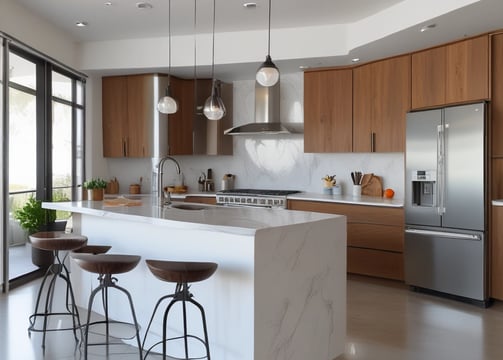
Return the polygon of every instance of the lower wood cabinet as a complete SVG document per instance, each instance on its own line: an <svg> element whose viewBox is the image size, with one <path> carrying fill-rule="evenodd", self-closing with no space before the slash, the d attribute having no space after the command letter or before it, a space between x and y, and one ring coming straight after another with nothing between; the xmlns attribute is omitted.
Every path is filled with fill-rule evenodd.
<svg viewBox="0 0 503 360"><path fill-rule="evenodd" d="M199 203L203 203L207 204L216 205L216 197L212 196L186 196L184 200L186 202Z"/></svg>
<svg viewBox="0 0 503 360"><path fill-rule="evenodd" d="M319 212L344 215L347 217L347 256L348 272L403 281L404 277L403 263L404 225L404 212L403 208L386 207L359 205L297 200L289 200L287 209Z"/></svg>
<svg viewBox="0 0 503 360"><path fill-rule="evenodd" d="M491 258L490 260L491 264L491 287L490 296L495 299L503 300L503 206L492 206L492 224L491 228L492 232L491 239L491 250L490 248Z"/></svg>

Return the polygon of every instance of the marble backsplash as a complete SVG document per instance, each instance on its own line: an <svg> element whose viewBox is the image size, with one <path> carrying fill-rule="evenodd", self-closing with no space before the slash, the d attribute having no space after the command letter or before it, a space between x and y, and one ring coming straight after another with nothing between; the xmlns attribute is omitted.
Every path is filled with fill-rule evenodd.
<svg viewBox="0 0 503 360"><path fill-rule="evenodd" d="M322 183L321 178L325 175L336 175L337 183L342 185L343 194L349 192L352 184L350 175L351 171L360 171L364 173L372 173L382 177L384 188L394 188L397 199L402 199L404 192L404 153L337 153L319 154L303 153L303 134L234 137L234 156L176 156L180 163L186 184L191 192L197 191L197 180L201 172L206 172L208 168L212 168L217 191L221 188L221 180L224 174L230 173L236 175L235 188L293 189L318 193L322 193ZM126 192L130 183L138 182L139 177L143 178L142 192L147 193L151 190L150 184L152 172L150 159L107 159L108 176L117 177L121 186L121 192ZM281 75L281 121L301 122L303 118L303 73ZM234 86L234 111L233 116L234 126L254 121L254 81L235 81ZM165 164L165 185L174 180L172 164Z"/></svg>

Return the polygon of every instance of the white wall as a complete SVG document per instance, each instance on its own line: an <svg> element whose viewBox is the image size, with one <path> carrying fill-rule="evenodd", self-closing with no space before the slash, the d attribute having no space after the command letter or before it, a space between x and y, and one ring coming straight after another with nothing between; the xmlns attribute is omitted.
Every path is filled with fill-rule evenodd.
<svg viewBox="0 0 503 360"><path fill-rule="evenodd" d="M77 69L77 44L62 31L44 20L28 11L23 7L17 4L15 0L0 0L0 31L4 32L20 41L68 66Z"/></svg>
<svg viewBox="0 0 503 360"><path fill-rule="evenodd" d="M397 198L403 198L404 175L403 153L372 154L368 153L322 154L304 154L303 149L303 135L297 135L234 137L234 156L177 156L182 168L189 191L197 191L197 179L201 172L212 167L216 184L216 188L220 190L220 180L225 173L237 174L235 187L279 189L295 189L312 192L323 192L321 179L325 174L336 175L337 182L343 184L343 191L351 185L350 171L370 172L383 177L384 186L394 188ZM144 185L141 191L150 193L151 165L149 159L106 159L107 171L102 173L105 177L115 177L119 180L122 192L127 192L129 184L136 182L142 176ZM303 73L281 75L281 121L296 120L303 115ZM254 81L245 80L234 82L234 124L238 125L254 121ZM173 180L174 167L166 163L166 184ZM100 114L95 114L95 122ZM99 162L99 157L93 156Z"/></svg>

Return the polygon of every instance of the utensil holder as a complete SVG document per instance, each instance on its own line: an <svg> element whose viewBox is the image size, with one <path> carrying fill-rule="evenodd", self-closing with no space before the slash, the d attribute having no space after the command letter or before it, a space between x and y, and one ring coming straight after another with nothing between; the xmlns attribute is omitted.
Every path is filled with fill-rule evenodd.
<svg viewBox="0 0 503 360"><path fill-rule="evenodd" d="M361 197L362 192L362 188L361 185L353 185L352 192L353 197L357 198Z"/></svg>

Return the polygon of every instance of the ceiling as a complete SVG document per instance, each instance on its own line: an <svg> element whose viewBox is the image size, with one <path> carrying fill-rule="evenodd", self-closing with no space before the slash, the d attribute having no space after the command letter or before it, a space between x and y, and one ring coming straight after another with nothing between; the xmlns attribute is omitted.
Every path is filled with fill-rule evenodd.
<svg viewBox="0 0 503 360"><path fill-rule="evenodd" d="M168 0L146 0L153 7L149 9L139 9L137 5L140 0L112 0L110 5L106 5L106 0L74 0L70 1L52 0L15 0L18 4L48 21L69 35L77 42L164 37L168 32ZM364 61L368 61L432 46L480 33L503 28L503 0L480 0L473 4L465 6L436 18L427 19L421 24L407 24L407 19L397 19L398 23L405 24L402 30L373 42L353 49L346 55L320 58L310 57L289 60L275 61L282 73L299 72L299 66L320 67L350 64L353 57L359 57ZM411 11L423 2L419 0L272 0L271 28L298 28L316 26L355 23L396 5L410 6ZM216 0L216 32L231 32L268 29L268 4L267 0ZM172 0L172 17L171 32L173 36L190 34L194 34L194 1L186 0ZM244 73L253 75L258 64L228 64L215 67L216 76L225 81L240 79ZM196 0L197 14L196 33L211 33L213 0ZM193 71L189 68L173 69L176 75L188 75ZM464 4L465 0L443 0L434 4ZM419 31L420 27L432 23L437 25L433 30L423 33ZM86 21L88 26L81 28L74 26L77 21ZM256 7L247 8L242 5L248 1L256 2Z"/></svg>
<svg viewBox="0 0 503 360"><path fill-rule="evenodd" d="M77 41L88 41L111 40L166 36L168 31L168 0L146 0L142 2L152 4L152 9L139 9L136 4L141 0L112 0L109 6L105 5L106 0L82 0L78 1L44 0L15 0L20 4L43 17L72 36ZM271 11L271 26L275 28L299 27L339 23L350 23L369 16L404 0L272 0ZM216 32L228 32L263 29L268 26L268 0L216 0ZM172 22L171 30L173 35L194 34L194 0L171 0ZM213 0L197 0L197 32L211 32ZM75 23L82 20L90 24L85 28L76 28ZM254 8L245 8L243 4L252 1L258 5Z"/></svg>

